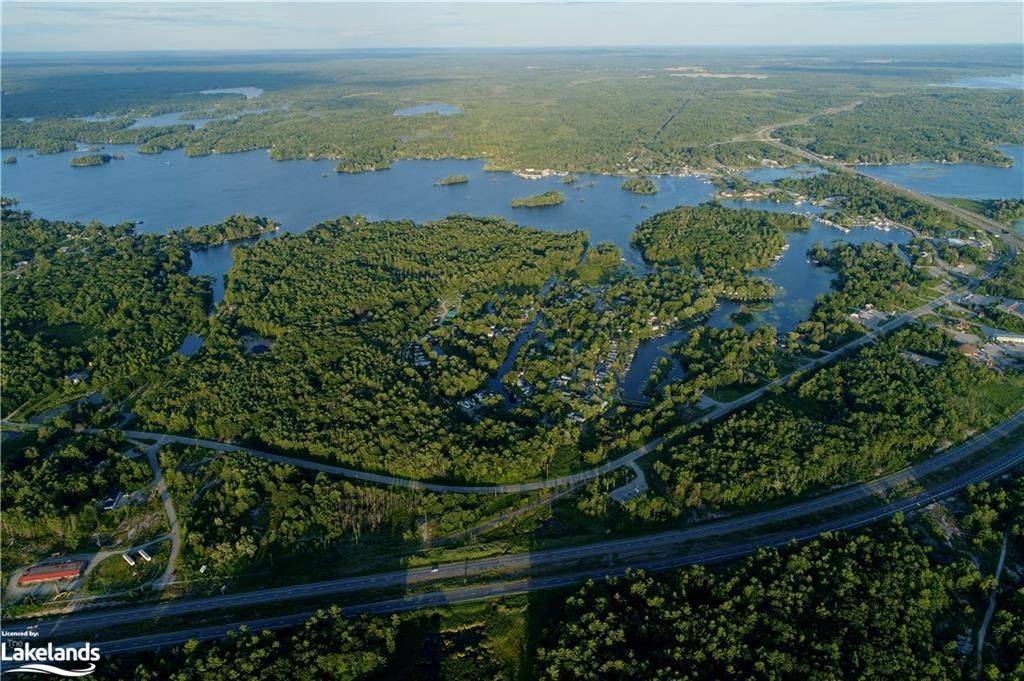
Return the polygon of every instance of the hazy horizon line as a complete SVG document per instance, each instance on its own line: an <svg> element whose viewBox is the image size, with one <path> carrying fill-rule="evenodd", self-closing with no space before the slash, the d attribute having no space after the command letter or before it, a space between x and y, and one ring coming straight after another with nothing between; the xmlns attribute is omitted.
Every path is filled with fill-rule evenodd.
<svg viewBox="0 0 1024 681"><path fill-rule="evenodd" d="M10 50L0 48L0 53L16 55L132 54L234 53L239 54L364 52L371 51L422 51L426 52L479 51L509 51L532 52L551 50L576 51L609 50L639 50L724 49L729 50L762 49L780 50L795 49L923 49L941 47L1002 48L1024 46L1023 42L982 43L974 42L954 43L950 42L932 43L866 43L856 44L832 43L796 43L784 45L769 43L727 44L723 43L692 45L669 44L601 45L555 45L533 46L502 45L492 46L415 46L389 45L369 47L305 48L173 48L146 50L93 49L77 50Z"/></svg>

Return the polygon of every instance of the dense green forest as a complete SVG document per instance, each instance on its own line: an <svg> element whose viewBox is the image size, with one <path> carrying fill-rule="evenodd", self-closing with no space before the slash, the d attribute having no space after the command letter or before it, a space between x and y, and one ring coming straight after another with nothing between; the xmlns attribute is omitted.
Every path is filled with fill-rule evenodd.
<svg viewBox="0 0 1024 681"><path fill-rule="evenodd" d="M336 607L319 611L296 630L282 634L244 630L237 632L226 640L206 643L191 642L182 647L183 655L163 657L155 661L155 665L142 665L135 669L121 663L106 667L98 678L134 678L140 681L185 681L205 679L240 680L273 680L290 678L299 681L323 679L351 680L372 678L383 670L396 652L397 618L345 619Z"/></svg>
<svg viewBox="0 0 1024 681"><path fill-rule="evenodd" d="M276 575L288 575L290 567L308 571L308 556L327 556L336 566L345 561L364 560L380 547L385 553L401 546L424 546L462 530L492 510L517 502L518 498L427 493L352 483L346 480L271 463L246 455L210 456L210 451L195 447L166 447L161 451L160 461L177 509L182 535L182 553L176 570L200 588L230 578L247 579L276 565Z"/></svg>
<svg viewBox="0 0 1024 681"><path fill-rule="evenodd" d="M92 145L113 144L136 144L144 146L139 150L149 154L158 150L178 148L184 145L187 136L195 127L191 125L158 126L130 128L135 120L127 116L103 121L91 121L79 119L45 119L29 122L5 119L0 138L3 148L33 149L38 153L55 153L75 150L78 142Z"/></svg>
<svg viewBox="0 0 1024 681"><path fill-rule="evenodd" d="M981 581L976 569L960 562L951 568L930 563L926 548L913 543L905 529L899 526L855 537L827 537L788 552L764 551L720 573L698 566L665 578L638 574L606 583L590 583L567 600L555 642L539 654L542 679L600 679L609 677L647 679L807 678L955 678L956 658L949 646L934 643L949 641L958 632L945 630L945 620L956 612L951 590L969 579Z"/></svg>
<svg viewBox="0 0 1024 681"><path fill-rule="evenodd" d="M1019 220L1024 220L1024 199L968 199L953 197L942 197L944 201L990 217L1001 222L1008 223Z"/></svg>
<svg viewBox="0 0 1024 681"><path fill-rule="evenodd" d="M849 172L830 172L757 186L738 171L800 160L759 138L776 125L779 138L851 163L938 160L1007 164L997 144L1023 142L1020 91L937 88L958 76L1019 70L1020 54L978 47L951 69L941 51L832 51L822 60L799 50L648 53L601 50L493 53L231 55L224 62L153 55L119 64L100 54L72 66L5 59L2 145L22 157L92 148L60 164L96 165L117 157L103 145L132 144L144 155L179 149L190 156L266 149L272 160L331 158L339 173L381 170L405 158L482 158L488 169L615 173L624 191L653 195L658 174L710 169L732 190L754 188L772 200L808 197L844 228L890 218L918 233L907 246L817 244L806 256L835 274L834 284L793 332L703 326L720 302L754 303L771 300L776 286L751 272L770 267L808 217L703 204L660 212L638 226L632 240L647 264L633 268L614 244L589 244L585 232L555 233L462 214L425 224L346 217L274 239L257 239L278 227L271 219L236 214L219 223L148 236L132 226L43 220L2 201L3 412L14 420L36 415L48 423L34 432L4 434L1 495L5 585L13 570L45 556L131 545L168 532L147 462L118 431L88 430L135 417L136 428L194 435L419 479L513 483L579 471L664 435L665 443L642 460L649 491L624 504L608 496L628 474L618 470L533 511L478 529L539 496L435 494L353 482L244 455L176 445L162 447L159 457L182 530L175 589L208 593L553 546L757 509L898 469L985 430L1024 405L1024 374L967 358L941 331L915 324L775 389L717 422L688 426L718 400L726 402L867 330L851 313L871 306L886 315L934 297L931 265L987 266L993 245L957 218ZM243 631L226 639L102 661L99 678L179 679L264 678L653 679L1024 678L1024 476L1016 473L868 530L833 534L726 563L589 583L565 590L381 617L347 619L329 605L300 627L275 633ZM674 330L688 332L655 366L644 400L623 400L620 385L640 343ZM190 250L238 241L223 303L209 316L210 280L188 276ZM1024 299L1024 260L1019 256L975 290ZM949 200L1006 223L1024 216L1021 199ZM462 115L394 116L394 110L422 101L451 102ZM171 112L209 123L134 128L142 116ZM257 100L196 93L233 84L266 88ZM973 648L991 594L996 604L978 672ZM189 359L174 352L188 333L201 333L205 344ZM562 191L513 200L526 207L561 204ZM1018 319L989 307L985 322L1016 330ZM1003 537L1008 538L1008 566L998 583L992 574ZM103 512L101 502L124 491L132 503ZM571 173L559 187L584 199ZM467 176L451 175L434 184L461 185ZM683 377L664 382L677 362Z"/></svg>
<svg viewBox="0 0 1024 681"><path fill-rule="evenodd" d="M983 282L978 290L990 295L1011 297L1024 300L1024 256L1018 254L993 277Z"/></svg>
<svg viewBox="0 0 1024 681"><path fill-rule="evenodd" d="M654 466L675 513L694 508L734 508L802 494L838 483L873 477L881 472L895 470L932 453L936 448L965 439L970 433L986 429L1024 405L1024 376L1018 373L1001 373L974 365L957 352L955 343L933 328L917 327L901 331L800 381L781 394L763 397L752 407L680 439L668 449L668 456ZM938 366L919 365L905 358L906 351L937 359Z"/></svg>
<svg viewBox="0 0 1024 681"><path fill-rule="evenodd" d="M957 653L957 641L983 616L987 576L968 557L946 545L936 552L898 520L877 529L852 535L827 535L804 546L781 551L766 550L725 569L689 568L671 575L654 577L640 573L602 583L590 583L568 598L549 645L540 651L538 677L548 679L898 678L958 679L972 676L974 656ZM990 641L987 678L1021 673L1019 637L1009 629L1021 615L1019 604L1005 604L997 617L1002 631ZM993 516L987 529L998 532L1011 523L1020 532L1021 485L1018 478L1014 511ZM1014 545L1022 547L1024 538L1017 534ZM1020 598L1004 591L1003 598ZM984 542L991 551L995 542Z"/></svg>
<svg viewBox="0 0 1024 681"><path fill-rule="evenodd" d="M765 162L772 162L780 165L789 166L801 163L802 159L774 145L763 142L736 142L729 141L711 146L698 146L681 149L677 152L680 160L685 166L692 168L723 170L729 172L741 169L761 167Z"/></svg>
<svg viewBox="0 0 1024 681"><path fill-rule="evenodd" d="M82 390L74 384L86 384L115 395L129 387L137 376L154 370L163 359L173 353L187 333L203 324L210 297L209 280L187 276L188 251L161 236L136 234L132 224L108 227L95 223L87 225L42 220L10 206L3 209L4 268L23 261L17 272L3 277L4 320L3 341L3 407L9 413L28 399L40 399L57 389Z"/></svg>
<svg viewBox="0 0 1024 681"><path fill-rule="evenodd" d="M1024 199L997 199L982 201L982 213L997 220L1004 222L1010 222L1024 219Z"/></svg>
<svg viewBox="0 0 1024 681"><path fill-rule="evenodd" d="M716 203L708 203L696 207L684 206L656 215L641 223L634 232L633 241L648 263L698 268L703 272L726 270L748 271L768 267L781 252L785 245L785 231L810 227L810 220L805 216L724 207Z"/></svg>
<svg viewBox="0 0 1024 681"><path fill-rule="evenodd" d="M577 268L576 273L585 284L592 284L607 283L614 275L622 273L622 252L618 246L609 242L603 242L588 249L584 259Z"/></svg>
<svg viewBox="0 0 1024 681"><path fill-rule="evenodd" d="M785 128L781 132L786 142L804 147L816 153L850 162L883 163L912 161L921 159L954 162L975 162L998 165L1010 165L1011 160L995 148L995 143L1023 143L1024 139L1020 124L1020 114L1024 98L1019 92L996 90L972 90L905 94L868 99L851 110L816 117L808 124Z"/></svg>
<svg viewBox="0 0 1024 681"><path fill-rule="evenodd" d="M504 221L457 216L425 225L402 222L369 223L357 218L324 223L299 236L289 235L237 249L224 298L229 310L213 319L205 348L140 410L154 427L195 432L220 440L250 439L277 447L415 477L468 476L495 480L535 476L555 445L534 420L499 413L477 420L461 418L458 401L479 390L500 364L543 284L556 274L573 269L584 251L583 233L558 234L514 227ZM260 338L269 351L255 354L246 338Z"/></svg>
<svg viewBox="0 0 1024 681"><path fill-rule="evenodd" d="M731 328L699 327L693 331L687 341L679 346L677 351L687 375L696 377L702 389L710 390L731 386L752 386L777 377L778 373L776 342L776 330L772 327L758 327L748 334L741 326Z"/></svg>

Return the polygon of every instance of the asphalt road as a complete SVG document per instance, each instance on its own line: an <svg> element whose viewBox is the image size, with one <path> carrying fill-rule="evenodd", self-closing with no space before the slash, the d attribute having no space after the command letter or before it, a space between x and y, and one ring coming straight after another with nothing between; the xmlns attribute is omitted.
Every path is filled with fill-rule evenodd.
<svg viewBox="0 0 1024 681"><path fill-rule="evenodd" d="M369 575L272 588L256 591L145 604L126 608L85 611L4 628L9 631L33 627L44 637L67 637L162 617L205 613L216 610L331 596L368 590L405 587L412 585L480 575L496 571L527 571L587 561L630 560L633 567L648 567L655 564L642 559L654 553L664 554L682 543L720 538L815 514L869 498L962 462L1024 424L1023 408L1005 422L971 440L912 467L867 483L837 490L816 498L753 514L704 524L684 529L570 547L507 555ZM975 479L983 479L1009 469L1024 460L1024 444L959 476L956 480L933 488L940 496L961 488ZM813 536L821 531L811 524L811 530L794 530L783 534L787 539ZM748 552L761 545L761 538L737 543L736 547ZM842 523L863 514L855 514L828 524L831 529L847 526ZM704 562L707 553L696 553L690 562ZM867 512L874 520L888 513L884 510ZM604 575L608 568L596 570Z"/></svg>
<svg viewBox="0 0 1024 681"><path fill-rule="evenodd" d="M910 513L975 483L1001 475L1024 461L1024 444L1020 444L1000 457L976 466L956 477L910 497L875 508L851 513L830 521L815 523L798 529L772 533L749 539L743 539L712 549L680 551L669 555L638 560L627 566L581 569L568 574L503 581L409 595L348 606L341 609L346 616L365 614L380 615L570 586L588 579L601 579L622 575L629 569L662 570L693 564L723 562L747 555L763 548L778 547L811 539L823 533L858 528L890 517L897 513ZM107 655L147 650L183 643L188 640L220 638L244 625L251 630L276 629L299 625L313 613L307 611L274 617L254 619L204 627L190 628L130 638L93 642ZM855 489L862 497L886 487L886 480L906 481L913 478L915 468ZM815 506L825 500L833 500L833 495L767 513L778 518L793 517L793 508ZM618 554L620 550L610 547L623 542L605 542L592 547L602 547L602 555ZM658 544L660 539L674 533L623 541ZM946 465L964 458L946 453ZM1018 425L1024 420L1024 413L1018 412L1012 421ZM251 599L267 592L250 593L250 603L263 601ZM983 436L985 443L995 436L994 432ZM827 501L818 510L827 509L832 502ZM96 628L124 622L108 622ZM150 617L161 613L155 612L150 608ZM59 632L65 639L69 632ZM1011 427L1008 421L1003 432Z"/></svg>

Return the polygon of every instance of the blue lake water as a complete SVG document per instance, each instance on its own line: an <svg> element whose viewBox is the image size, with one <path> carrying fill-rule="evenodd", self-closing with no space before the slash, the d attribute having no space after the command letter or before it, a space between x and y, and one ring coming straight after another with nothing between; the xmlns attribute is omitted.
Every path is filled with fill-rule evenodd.
<svg viewBox="0 0 1024 681"><path fill-rule="evenodd" d="M777 291L770 308L762 312L752 312L754 320L747 328L766 324L775 326L781 333L786 333L808 317L817 296L828 292L835 277L830 269L813 265L808 260L806 253L815 243L822 242L827 245L835 241L857 244L876 242L891 244L906 244L912 237L902 230L885 231L872 228L858 228L845 232L813 219L811 229L792 232L787 236L788 247L780 259L770 268L753 272L753 274L766 277L776 285ZM723 304L715 315L709 320L709 324L729 327L732 323L729 316L739 308L739 304Z"/></svg>
<svg viewBox="0 0 1024 681"><path fill-rule="evenodd" d="M742 173L744 177L752 182L763 183L771 183L784 178L801 178L813 176L821 174L826 171L821 167L807 164L799 164L794 166L782 167L763 167L746 171Z"/></svg>
<svg viewBox="0 0 1024 681"><path fill-rule="evenodd" d="M186 336L178 350L179 353L186 357L191 357L201 349L205 343L205 341L203 337L196 334L191 334Z"/></svg>
<svg viewBox="0 0 1024 681"><path fill-rule="evenodd" d="M442 103L429 103L398 109L393 112L393 115L406 117L413 116L419 116L434 113L447 116L460 114L464 112L458 107L453 105Z"/></svg>
<svg viewBox="0 0 1024 681"><path fill-rule="evenodd" d="M505 359L495 374L487 382L487 390L501 395L508 406L511 396L503 383L504 376L511 370L520 351L533 336L542 317L538 312L527 326L519 333L509 349Z"/></svg>
<svg viewBox="0 0 1024 681"><path fill-rule="evenodd" d="M675 330L666 334L640 343L634 356L620 384L620 394L627 401L638 403L647 401L647 397L644 393L648 380L657 364L662 357L669 358L673 363L671 370L665 381L677 380L683 377L682 367L670 354L671 346L683 341L689 337L689 330Z"/></svg>
<svg viewBox="0 0 1024 681"><path fill-rule="evenodd" d="M973 89L1024 89L1024 74L1011 74L1013 75L993 76L975 76L963 77L951 82L940 84L945 87L951 87Z"/></svg>
<svg viewBox="0 0 1024 681"><path fill-rule="evenodd" d="M695 204L711 199L716 189L705 179L692 176L659 178L659 194L642 196L620 189L621 177L579 174L574 186L564 185L557 176L528 181L510 173L485 172L480 160L401 160L388 170L355 174L335 174L333 161L271 161L264 151L189 158L180 150L154 155L138 154L132 145L107 145L107 153L124 153L124 160L82 170L69 167L70 153L32 156L20 153L18 164L1 168L4 192L43 218L114 223L140 220L139 231L160 233L185 226L215 223L238 212L268 216L282 224L282 231L300 232L325 219L360 214L372 219L435 220L454 213L502 217L518 223L555 231L586 230L594 242L611 241L619 245L630 262L640 262L628 243L633 227L651 214L682 204ZM561 190L567 195L564 204L540 208L511 208L511 200L549 190ZM452 173L468 175L469 183L439 187L433 182Z"/></svg>
<svg viewBox="0 0 1024 681"><path fill-rule="evenodd" d="M1024 198L1024 145L1000 145L999 149L1013 160L1013 165L1008 168L969 164L950 164L925 162L876 166L861 166L862 170L871 176L890 181L922 193L941 196L981 199L1008 198Z"/></svg>
<svg viewBox="0 0 1024 681"><path fill-rule="evenodd" d="M212 298L215 305L223 300L225 292L225 276L232 265L232 251L235 244L227 243L193 251L191 255L191 267L189 271L193 276L208 276L212 278Z"/></svg>
<svg viewBox="0 0 1024 681"><path fill-rule="evenodd" d="M206 95L233 94L243 95L247 99L252 99L260 97L265 91L260 88L248 86L245 87L221 88L202 90L199 93Z"/></svg>

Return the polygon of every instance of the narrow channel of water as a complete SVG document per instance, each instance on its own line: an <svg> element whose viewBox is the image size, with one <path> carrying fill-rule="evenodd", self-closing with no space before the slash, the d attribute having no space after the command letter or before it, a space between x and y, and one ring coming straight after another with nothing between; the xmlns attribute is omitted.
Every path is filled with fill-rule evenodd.
<svg viewBox="0 0 1024 681"><path fill-rule="evenodd" d="M485 390L501 395L507 408L512 398L504 383L503 379L513 368L519 352L533 336L542 318L542 314L538 311L528 325L520 331L495 375L488 379Z"/></svg>
<svg viewBox="0 0 1024 681"><path fill-rule="evenodd" d="M672 360L672 369L664 382L681 379L684 373L678 361L668 352L674 344L686 341L690 334L689 329L677 329L664 335L641 342L620 384L620 394L624 400L634 403L646 402L647 398L644 392L650 376L662 357Z"/></svg>

